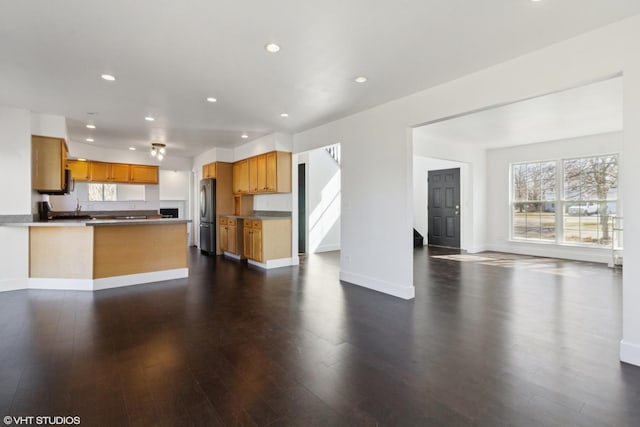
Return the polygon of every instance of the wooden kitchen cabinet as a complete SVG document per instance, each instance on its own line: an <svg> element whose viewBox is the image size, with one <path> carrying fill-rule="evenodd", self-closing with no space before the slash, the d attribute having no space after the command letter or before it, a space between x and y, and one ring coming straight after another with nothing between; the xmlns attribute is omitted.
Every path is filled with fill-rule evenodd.
<svg viewBox="0 0 640 427"><path fill-rule="evenodd" d="M50 191L54 192L66 190L65 170L67 166L67 147L65 141L60 138L47 137L34 135L32 138L32 189L37 191L46 192Z"/></svg>
<svg viewBox="0 0 640 427"><path fill-rule="evenodd" d="M130 167L130 183L149 184L159 184L159 166L143 165L139 165L132 164Z"/></svg>
<svg viewBox="0 0 640 427"><path fill-rule="evenodd" d="M96 182L114 182L129 183L130 181L131 165L127 164L115 163L93 162L90 162L90 180Z"/></svg>
<svg viewBox="0 0 640 427"><path fill-rule="evenodd" d="M290 173L291 167L291 157L290 153L282 153L272 152L265 155L264 168L264 173L265 179L264 186L264 190L268 192L291 192L291 177ZM279 168L282 176L280 180L278 178L278 172ZM279 154L281 157L281 162L278 161ZM288 175L288 181L285 179ZM285 173L287 169L289 173Z"/></svg>
<svg viewBox="0 0 640 427"><path fill-rule="evenodd" d="M242 160L234 164L234 194L248 193L253 194L278 193L286 193L291 192L291 153L285 152L275 151L268 153Z"/></svg>
<svg viewBox="0 0 640 427"><path fill-rule="evenodd" d="M212 178L216 178L216 162L215 162L203 165L202 174L203 179Z"/></svg>
<svg viewBox="0 0 640 427"><path fill-rule="evenodd" d="M132 166L128 164L112 163L110 165L111 172L110 173L110 180L114 182L121 182L126 183L130 182L131 167Z"/></svg>
<svg viewBox="0 0 640 427"><path fill-rule="evenodd" d="M249 259L260 262L263 262L262 233L262 221L256 220L246 220L244 226L244 256Z"/></svg>
<svg viewBox="0 0 640 427"><path fill-rule="evenodd" d="M237 239L237 218L220 217L220 222L219 245L221 251L231 253L237 255L241 255L238 250Z"/></svg>
<svg viewBox="0 0 640 427"><path fill-rule="evenodd" d="M245 194L249 193L249 163L247 159L236 162L233 165L233 194Z"/></svg>
<svg viewBox="0 0 640 427"><path fill-rule="evenodd" d="M291 257L291 218L274 218L261 220L249 219L244 221L243 243L244 249L243 253L246 258L262 263L271 260Z"/></svg>
<svg viewBox="0 0 640 427"><path fill-rule="evenodd" d="M262 192L267 191L267 155L261 155L256 157L258 175L257 180L257 192Z"/></svg>
<svg viewBox="0 0 640 427"><path fill-rule="evenodd" d="M234 254L239 255L237 248L237 220L233 218L229 218L227 228L227 251Z"/></svg>
<svg viewBox="0 0 640 427"><path fill-rule="evenodd" d="M90 177L90 162L86 161L74 160L68 160L67 164L69 169L71 172L72 176L75 181L89 181Z"/></svg>
<svg viewBox="0 0 640 427"><path fill-rule="evenodd" d="M249 179L249 193L258 193L258 166L257 157L253 157L248 159Z"/></svg>
<svg viewBox="0 0 640 427"><path fill-rule="evenodd" d="M222 252L228 251L228 219L222 216L219 221L219 247Z"/></svg>
<svg viewBox="0 0 640 427"><path fill-rule="evenodd" d="M109 181L110 173L110 166L108 163L96 162L90 162L90 180L97 182L105 182Z"/></svg>

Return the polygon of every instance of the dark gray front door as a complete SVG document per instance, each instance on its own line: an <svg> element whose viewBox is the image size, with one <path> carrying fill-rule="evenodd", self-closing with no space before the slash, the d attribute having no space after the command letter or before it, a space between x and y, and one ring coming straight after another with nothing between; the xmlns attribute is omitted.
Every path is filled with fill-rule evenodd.
<svg viewBox="0 0 640 427"><path fill-rule="evenodd" d="M428 244L432 245L456 248L460 248L460 168L455 169L437 170L428 172Z"/></svg>

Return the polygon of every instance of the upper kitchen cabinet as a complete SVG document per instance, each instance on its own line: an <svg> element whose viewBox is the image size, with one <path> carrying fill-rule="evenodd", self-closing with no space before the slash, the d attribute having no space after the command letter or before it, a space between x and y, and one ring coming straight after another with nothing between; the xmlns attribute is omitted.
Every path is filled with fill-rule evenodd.
<svg viewBox="0 0 640 427"><path fill-rule="evenodd" d="M141 184L159 184L159 166L115 163L91 161L69 160L68 166L75 181L106 182L111 182Z"/></svg>
<svg viewBox="0 0 640 427"><path fill-rule="evenodd" d="M75 181L89 181L90 177L90 162L86 161L74 160L68 160L67 164L68 168L71 172L72 176Z"/></svg>
<svg viewBox="0 0 640 427"><path fill-rule="evenodd" d="M33 135L32 138L32 189L43 193L52 192L63 192L67 191L66 171L67 153L68 150L64 139L40 136Z"/></svg>
<svg viewBox="0 0 640 427"><path fill-rule="evenodd" d="M259 192L259 188L258 178L259 174L258 165L258 158L262 156L253 157L248 159L249 181L249 193L255 193Z"/></svg>
<svg viewBox="0 0 640 427"><path fill-rule="evenodd" d="M203 165L202 174L203 179L214 178L216 178L216 162L215 162Z"/></svg>
<svg viewBox="0 0 640 427"><path fill-rule="evenodd" d="M91 161L90 164L90 180L97 182L114 182L129 183L130 181L131 165L127 164L113 163L95 162Z"/></svg>
<svg viewBox="0 0 640 427"><path fill-rule="evenodd" d="M286 193L291 192L291 153L274 151L248 159L249 163L249 185L250 193L256 194L269 193Z"/></svg>
<svg viewBox="0 0 640 427"><path fill-rule="evenodd" d="M142 165L138 165L132 164L130 167L131 174L130 177L130 183L149 184L159 184L159 168L156 166Z"/></svg>
<svg viewBox="0 0 640 427"><path fill-rule="evenodd" d="M233 194L245 194L249 193L249 163L247 159L233 163Z"/></svg>

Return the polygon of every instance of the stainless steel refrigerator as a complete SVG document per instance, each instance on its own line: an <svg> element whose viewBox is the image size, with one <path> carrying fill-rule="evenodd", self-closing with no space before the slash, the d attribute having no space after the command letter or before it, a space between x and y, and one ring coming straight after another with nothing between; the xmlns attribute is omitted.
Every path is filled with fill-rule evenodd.
<svg viewBox="0 0 640 427"><path fill-rule="evenodd" d="M200 183L200 249L203 254L216 254L216 193L216 184L215 179L202 179Z"/></svg>

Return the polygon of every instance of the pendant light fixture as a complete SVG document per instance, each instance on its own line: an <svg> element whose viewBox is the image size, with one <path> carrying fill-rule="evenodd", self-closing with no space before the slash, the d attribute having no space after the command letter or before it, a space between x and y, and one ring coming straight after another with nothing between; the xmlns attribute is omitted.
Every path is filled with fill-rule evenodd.
<svg viewBox="0 0 640 427"><path fill-rule="evenodd" d="M160 143L152 143L151 146L151 150L150 154L154 157L160 161L162 161L166 153L166 144Z"/></svg>

